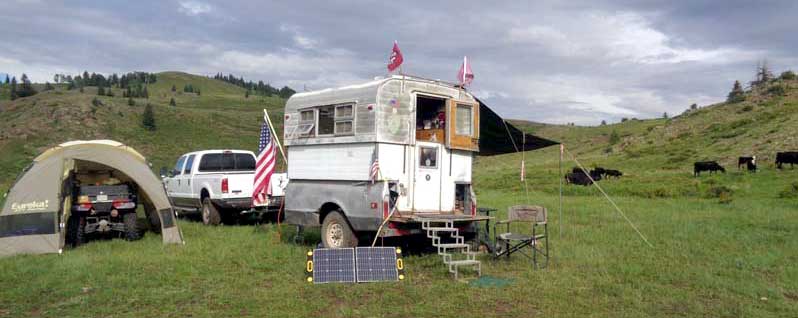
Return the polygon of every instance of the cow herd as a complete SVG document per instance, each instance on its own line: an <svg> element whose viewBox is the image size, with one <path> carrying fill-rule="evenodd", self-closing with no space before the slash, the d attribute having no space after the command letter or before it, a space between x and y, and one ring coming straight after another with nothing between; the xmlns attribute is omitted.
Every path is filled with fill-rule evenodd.
<svg viewBox="0 0 798 318"><path fill-rule="evenodd" d="M719 171L725 173L726 169L715 161L694 162L694 176L698 177L702 171L708 171L710 174ZM790 164L791 168L792 168L794 164L798 164L798 152L792 151L790 152L778 152L776 156L775 164L778 169L782 169L784 164ZM742 156L738 158L738 171L744 168L751 172L757 172L757 167L756 156Z"/></svg>
<svg viewBox="0 0 798 318"><path fill-rule="evenodd" d="M567 173L564 178L566 183L571 184L587 186L593 184L593 182L612 177L619 178L624 174L618 170L597 167L590 171L584 170L578 167L574 167L571 172ZM694 163L694 176L699 177L701 172L707 172L711 173L720 172L725 173L727 170L716 161L702 161ZM785 164L790 164L791 169L794 164L798 164L798 151L792 151L788 152L778 152L776 156L775 164L778 169L782 169ZM738 159L738 170L746 169L751 172L757 172L757 156L740 156Z"/></svg>
<svg viewBox="0 0 798 318"><path fill-rule="evenodd" d="M578 167L573 167L572 172L565 174L565 179L566 183L586 186L591 185L594 181L598 181L604 178L620 178L623 174L621 171L612 169L606 169L601 167L597 167L592 170L588 171L582 169Z"/></svg>

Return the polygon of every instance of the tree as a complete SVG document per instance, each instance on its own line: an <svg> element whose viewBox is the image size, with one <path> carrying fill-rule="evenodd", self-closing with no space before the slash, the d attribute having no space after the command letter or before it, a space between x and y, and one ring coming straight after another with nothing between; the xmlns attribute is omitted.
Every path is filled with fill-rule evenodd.
<svg viewBox="0 0 798 318"><path fill-rule="evenodd" d="M176 106L176 103L174 98L171 98L169 104L171 106Z"/></svg>
<svg viewBox="0 0 798 318"><path fill-rule="evenodd" d="M45 85L44 90L47 91L52 90L55 88L48 82L46 82Z"/></svg>
<svg viewBox="0 0 798 318"><path fill-rule="evenodd" d="M201 91L198 89L197 88L196 93L199 97L201 95Z"/></svg>
<svg viewBox="0 0 798 318"><path fill-rule="evenodd" d="M174 92L176 92L176 85L173 84L172 88L171 86L171 91Z"/></svg>
<svg viewBox="0 0 798 318"><path fill-rule="evenodd" d="M151 104L147 103L142 117L142 126L146 129L152 131L156 130L156 126L155 115Z"/></svg>
<svg viewBox="0 0 798 318"><path fill-rule="evenodd" d="M696 110L698 107L699 106L695 103L694 102L691 106L690 104L690 109L692 110Z"/></svg>
<svg viewBox="0 0 798 318"><path fill-rule="evenodd" d="M10 91L10 99L13 100L17 99L18 98L17 91L17 82L16 77L14 77L11 79L10 86L11 84Z"/></svg>
<svg viewBox="0 0 798 318"><path fill-rule="evenodd" d="M103 86L98 86L97 95L101 96L105 95L105 90Z"/></svg>
<svg viewBox="0 0 798 318"><path fill-rule="evenodd" d="M106 91L106 96L110 97L114 97L116 95L113 93L113 89L109 86Z"/></svg>
<svg viewBox="0 0 798 318"><path fill-rule="evenodd" d="M17 96L20 97L26 97L34 95L38 92L32 87L32 83L31 82L28 78L26 74L23 73L21 79L21 83L20 87L17 92Z"/></svg>
<svg viewBox="0 0 798 318"><path fill-rule="evenodd" d="M68 83L67 90L73 90L75 87L75 83L73 81L69 81Z"/></svg>
<svg viewBox="0 0 798 318"><path fill-rule="evenodd" d="M668 119L669 117L669 116L667 112L664 112L662 118L664 119Z"/></svg>
<svg viewBox="0 0 798 318"><path fill-rule="evenodd" d="M620 141L620 137L617 131L615 130L613 130L609 138L609 144L612 145L613 145L619 142Z"/></svg>
<svg viewBox="0 0 798 318"><path fill-rule="evenodd" d="M81 93L84 93L84 88L82 85L79 89L80 94Z"/></svg>
<svg viewBox="0 0 798 318"><path fill-rule="evenodd" d="M628 121L628 118L624 117L622 119L621 117L621 122L625 122Z"/></svg>
<svg viewBox="0 0 798 318"><path fill-rule="evenodd" d="M8 75L6 74L5 80L5 84L10 84L10 80Z"/></svg>
<svg viewBox="0 0 798 318"><path fill-rule="evenodd" d="M601 122L601 126L605 126L607 124L606 120L602 120Z"/></svg>
<svg viewBox="0 0 798 318"><path fill-rule="evenodd" d="M150 98L149 97L148 91L146 86L144 86L142 93L142 94L141 98L142 97L146 99Z"/></svg>
<svg viewBox="0 0 798 318"><path fill-rule="evenodd" d="M245 98L249 98L250 92L248 89L245 93Z"/></svg>
<svg viewBox="0 0 798 318"><path fill-rule="evenodd" d="M760 84L765 84L772 80L774 76L769 67L768 64L767 60L764 60L758 70L758 80Z"/></svg>
<svg viewBox="0 0 798 318"><path fill-rule="evenodd" d="M789 70L782 73L781 72L780 79L785 80L794 80L797 78L798 78L794 72L790 70ZM8 78L6 78L6 83L8 83Z"/></svg>
<svg viewBox="0 0 798 318"><path fill-rule="evenodd" d="M135 102L133 98L131 97L129 97L128 100L128 105L131 106L135 106Z"/></svg>
<svg viewBox="0 0 798 318"><path fill-rule="evenodd" d="M739 81L735 81L733 87L732 91L728 94L727 98L727 102L731 103L735 103L740 102L744 100L744 92L741 85Z"/></svg>
<svg viewBox="0 0 798 318"><path fill-rule="evenodd" d="M60 74L55 74L53 78L55 83L58 84L60 82L61 76Z"/></svg>
<svg viewBox="0 0 798 318"><path fill-rule="evenodd" d="M287 86L284 86L284 87L280 89L279 94L280 97L286 99L290 97L295 93L297 93L295 91Z"/></svg>

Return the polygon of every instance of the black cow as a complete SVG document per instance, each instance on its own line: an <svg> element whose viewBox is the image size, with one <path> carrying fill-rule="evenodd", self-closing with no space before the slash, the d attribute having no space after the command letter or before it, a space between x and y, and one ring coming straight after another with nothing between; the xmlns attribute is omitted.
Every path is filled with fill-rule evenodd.
<svg viewBox="0 0 798 318"><path fill-rule="evenodd" d="M745 165L748 171L755 172L756 172L757 168L756 163L756 156L742 156L738 158L738 170L742 169L742 166Z"/></svg>
<svg viewBox="0 0 798 318"><path fill-rule="evenodd" d="M573 168L572 172L565 174L565 179L567 183L580 185L587 186L592 184L591 178L594 181L598 181L602 178L601 174L594 170L589 172L589 177L585 172L578 168Z"/></svg>
<svg viewBox="0 0 798 318"><path fill-rule="evenodd" d="M609 178L610 177L620 178L623 174L621 171L612 169L605 169L605 176Z"/></svg>
<svg viewBox="0 0 798 318"><path fill-rule="evenodd" d="M791 168L792 168L794 164L798 164L798 152L792 151L790 152L779 152L777 153L775 163L778 168L778 169L782 169L782 165L788 163L790 164Z"/></svg>
<svg viewBox="0 0 798 318"><path fill-rule="evenodd" d="M694 176L700 176L700 172L703 171L708 171L712 173L716 171L720 171L724 173L726 172L724 168L715 161L706 161L704 162L695 162L694 165Z"/></svg>

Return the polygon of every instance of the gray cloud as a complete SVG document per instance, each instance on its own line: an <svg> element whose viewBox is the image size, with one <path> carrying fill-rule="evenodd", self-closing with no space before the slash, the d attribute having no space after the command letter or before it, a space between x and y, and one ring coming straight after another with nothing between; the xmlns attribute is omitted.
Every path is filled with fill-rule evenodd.
<svg viewBox="0 0 798 318"><path fill-rule="evenodd" d="M181 70L200 74L231 73L274 84L315 89L355 83L386 74L385 65L393 40L398 40L405 56L404 69L407 73L453 81L464 55L468 55L476 76L472 90L504 116L548 122L590 124L627 117L641 118L680 113L691 103L706 104L721 101L735 79L750 80L757 60L767 58L776 70L796 67L798 42L790 38L798 24L790 14L798 11L796 1L771 1L765 5L742 1L693 1L686 3L663 1L517 2L500 4L474 1L442 2L407 1L399 2L322 1L290 2L181 0L125 3L93 1L42 3L30 1L11 1L0 14L6 28L0 35L1 43L13 43L0 50L0 71L16 75L26 71L36 82L50 79L55 72L74 73L88 71L108 72Z"/></svg>

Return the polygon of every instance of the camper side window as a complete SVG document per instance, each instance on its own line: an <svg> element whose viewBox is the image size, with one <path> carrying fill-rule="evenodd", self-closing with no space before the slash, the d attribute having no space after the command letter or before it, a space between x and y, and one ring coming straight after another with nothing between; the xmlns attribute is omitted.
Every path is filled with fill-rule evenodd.
<svg viewBox="0 0 798 318"><path fill-rule="evenodd" d="M334 135L334 106L325 106L318 109L318 116L317 133L319 136L326 135Z"/></svg>
<svg viewBox="0 0 798 318"><path fill-rule="evenodd" d="M312 137L314 134L315 121L315 117L314 110L308 110L300 111L300 119L295 131L295 135L303 137Z"/></svg>
<svg viewBox="0 0 798 318"><path fill-rule="evenodd" d="M458 135L469 136L473 136L473 118L472 107L469 105L457 104L455 118L456 118L455 129L455 133Z"/></svg>
<svg viewBox="0 0 798 318"><path fill-rule="evenodd" d="M335 107L335 114L334 135L353 135L353 125L354 113L352 104L348 104L346 105L339 105Z"/></svg>

